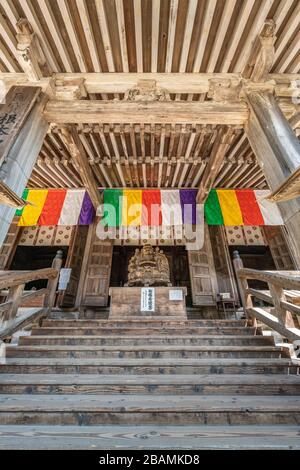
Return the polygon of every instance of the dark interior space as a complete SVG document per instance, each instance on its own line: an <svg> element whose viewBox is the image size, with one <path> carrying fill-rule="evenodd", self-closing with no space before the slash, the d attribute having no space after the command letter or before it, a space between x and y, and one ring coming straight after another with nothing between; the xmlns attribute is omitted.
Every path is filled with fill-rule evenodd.
<svg viewBox="0 0 300 470"><path fill-rule="evenodd" d="M232 260L233 258L233 252L238 251L241 258L243 262L244 267L247 268L259 270L277 270L270 250L268 246L230 246L229 249ZM248 283L251 288L260 289L268 289L267 284L257 280L249 280Z"/></svg>
<svg viewBox="0 0 300 470"><path fill-rule="evenodd" d="M159 248L161 248L168 259L170 268L170 275L172 286L183 286L187 287L188 294L186 300L188 306L192 306L191 287L187 252L184 246L164 246ZM113 253L112 270L111 274L110 287L116 287L123 286L127 283L128 267L130 259L134 254L136 248L141 248L136 246L115 246Z"/></svg>
<svg viewBox="0 0 300 470"><path fill-rule="evenodd" d="M56 255L57 251L60 250L63 252L63 268L65 263L68 251L68 247L60 247L46 246L40 247L22 246L18 246L11 265L10 268L12 270L36 270L51 267L53 259ZM28 290L34 287L37 289L45 288L48 280L38 280L26 284L25 288Z"/></svg>

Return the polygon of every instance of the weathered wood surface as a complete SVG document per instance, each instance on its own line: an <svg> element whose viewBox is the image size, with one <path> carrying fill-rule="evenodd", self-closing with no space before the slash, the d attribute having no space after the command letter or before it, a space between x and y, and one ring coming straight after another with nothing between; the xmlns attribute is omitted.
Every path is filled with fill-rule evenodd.
<svg viewBox="0 0 300 470"><path fill-rule="evenodd" d="M3 339L9 336L25 327L26 325L30 324L35 321L38 320L39 317L44 314L44 308L28 308L26 313L18 317L13 321L8 323L9 324L4 323L4 327L0 329L0 339Z"/></svg>
<svg viewBox="0 0 300 470"><path fill-rule="evenodd" d="M35 271L6 271L0 273L0 289L4 289L10 287L16 286L22 283L25 283L41 279L54 279L57 275L57 270L53 268L46 268Z"/></svg>
<svg viewBox="0 0 300 470"><path fill-rule="evenodd" d="M254 316L263 323L286 338L292 342L300 339L300 329L294 327L290 327L286 326L278 320L277 313L276 315L269 312L265 309L257 307L251 307L247 309L248 313Z"/></svg>
<svg viewBox="0 0 300 470"><path fill-rule="evenodd" d="M245 127L246 134L250 144L264 173L269 186L272 191L276 191L291 175L300 165L300 144L295 133L279 107L274 97L269 93L252 92L247 95L247 99L250 109L249 119ZM300 205L298 199L294 199L280 204L279 206L293 246L298 264L300 263Z"/></svg>
<svg viewBox="0 0 300 470"><path fill-rule="evenodd" d="M61 137L66 147L74 160L77 169L81 177L84 186L87 190L89 194L94 207L96 211L102 202L102 199L100 195L100 192L97 186L96 181L89 163L87 155L83 145L75 129L73 128L69 129L65 127L60 128Z"/></svg>
<svg viewBox="0 0 300 470"><path fill-rule="evenodd" d="M298 290L300 283L300 271L261 271L247 268L239 269L239 277L243 278L252 279L256 279L261 281L273 283L278 285L282 285L286 289Z"/></svg>
<svg viewBox="0 0 300 470"><path fill-rule="evenodd" d="M26 87L18 86L12 86L7 94L3 105L0 109L0 153L1 157L0 162L2 164L9 152L15 140L17 135L20 131L33 107L34 106L41 91L41 88L37 86Z"/></svg>
<svg viewBox="0 0 300 470"><path fill-rule="evenodd" d="M43 335L39 336L35 336L29 337L24 337L20 338L20 344L44 344L48 345L55 344L65 345L69 344L78 345L92 345L97 346L101 345L130 344L138 345L145 344L192 344L196 345L209 344L214 345L245 344L265 344L266 341L272 342L272 337L267 338L262 336L251 336L247 335L237 336L210 335L206 336L202 335L183 335L175 336L162 335L156 336L152 335L144 336L139 335L133 336L120 336L116 335L112 336L80 336L76 335L71 337L69 336L54 336L56 335L47 336Z"/></svg>
<svg viewBox="0 0 300 470"><path fill-rule="evenodd" d="M141 320L149 315L153 316L157 315L157 319L161 315L170 317L170 319L174 316L182 316L183 321L187 318L186 313L186 301L187 289L184 287L154 287L155 293L154 312L141 312L141 297L142 287L113 287L109 289L110 301L110 310L109 319L113 319L116 317L123 317L130 320L131 315L141 315ZM182 300L170 301L169 296L171 291L182 291ZM151 324L151 328L155 327Z"/></svg>
<svg viewBox="0 0 300 470"><path fill-rule="evenodd" d="M66 102L53 100L49 102L45 109L44 116L49 122L60 124L91 123L114 123L118 122L135 123L142 123L143 122L156 124L173 123L183 123L210 124L220 124L220 115L222 115L222 125L236 125L243 126L249 117L247 104L243 103L237 103L233 104L205 102L144 102L138 103L122 101L117 103L112 101L78 101Z"/></svg>
<svg viewBox="0 0 300 470"><path fill-rule="evenodd" d="M136 346L132 345L100 346L87 346L69 345L65 346L59 345L42 345L20 346L16 347L7 345L6 349L6 357L32 357L41 358L46 357L50 358L61 357L77 358L98 357L111 358L115 357L124 358L170 358L177 357L186 358L209 357L273 357L287 357L287 353L285 349L269 345L256 346L255 344L243 346L225 345L221 346L211 345L198 345L194 346L190 345L140 345Z"/></svg>
<svg viewBox="0 0 300 470"><path fill-rule="evenodd" d="M296 374L300 365L294 364L290 359L280 358L200 358L193 359L181 358L162 358L158 360L154 358L131 359L131 358L122 359L118 358L81 358L77 359L59 358L7 358L5 364L0 367L0 374L17 374L21 373L32 374L115 374L143 375L164 374L217 374Z"/></svg>
<svg viewBox="0 0 300 470"><path fill-rule="evenodd" d="M255 374L241 375L220 374L208 375L149 375L145 376L139 375L108 375L70 374L66 375L60 374L24 374L1 374L0 379L0 393L6 394L10 393L19 394L26 393L29 386L32 394L44 394L48 393L63 394L103 394L134 393L138 395L149 392L156 394L167 394L178 395L182 394L193 395L211 395L218 394L231 395L237 393L241 395L299 395L300 379L298 375L282 375L278 374L264 375Z"/></svg>
<svg viewBox="0 0 300 470"><path fill-rule="evenodd" d="M132 449L189 449L201 449L264 450L300 450L299 434L300 426L290 425L273 426L259 425L246 426L240 425L223 426L217 425L211 426L207 425L185 426L157 425L147 426L143 425L135 426L122 425L88 426L51 426L1 425L0 430L0 449L53 449L57 450L78 449L102 449L107 450L108 440L111 447L125 450Z"/></svg>

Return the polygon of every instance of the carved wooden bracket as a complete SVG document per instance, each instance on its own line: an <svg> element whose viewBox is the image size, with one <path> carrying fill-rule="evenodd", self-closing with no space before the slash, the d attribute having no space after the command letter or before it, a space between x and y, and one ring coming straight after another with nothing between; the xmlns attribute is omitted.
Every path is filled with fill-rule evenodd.
<svg viewBox="0 0 300 470"><path fill-rule="evenodd" d="M209 87L208 98L210 98L216 102L238 102L240 98L240 95L242 84L240 80L222 79L211 79L209 82Z"/></svg>
<svg viewBox="0 0 300 470"><path fill-rule="evenodd" d="M275 21L271 19L266 21L260 35L259 35L254 44L250 58L247 66L242 76L249 78L254 82L262 82L266 80L268 75L272 68L274 61L275 53L275 49L274 45L276 40L275 32L276 30L276 26Z"/></svg>
<svg viewBox="0 0 300 470"><path fill-rule="evenodd" d="M65 80L57 79L55 81L55 95L56 99L61 100L79 100L87 97L87 91L85 85L85 81L82 77L77 79L63 79Z"/></svg>
<svg viewBox="0 0 300 470"><path fill-rule="evenodd" d="M156 86L156 80L139 80L136 87L131 88L126 92L124 97L124 101L139 102L170 101L170 97L169 93L165 90Z"/></svg>
<svg viewBox="0 0 300 470"><path fill-rule="evenodd" d="M44 77L48 77L51 75L51 71L48 66L46 58L38 38L27 19L21 18L16 25L18 32L16 36L17 42L17 48L20 64L24 70L29 80L37 81Z"/></svg>

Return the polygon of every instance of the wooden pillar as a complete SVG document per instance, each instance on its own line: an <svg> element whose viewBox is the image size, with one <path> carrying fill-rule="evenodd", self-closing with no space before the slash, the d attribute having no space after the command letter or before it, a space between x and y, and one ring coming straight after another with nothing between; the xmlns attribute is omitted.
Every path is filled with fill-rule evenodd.
<svg viewBox="0 0 300 470"><path fill-rule="evenodd" d="M41 91L40 87L29 87L15 86L10 89L6 96L5 104L0 107L0 177L18 196L22 196L23 191L27 184L43 143L49 125L42 115L47 99ZM3 243L15 213L15 209L1 205L0 208L0 245Z"/></svg>
<svg viewBox="0 0 300 470"><path fill-rule="evenodd" d="M249 120L245 128L246 133L251 146L263 171L270 188L274 192L291 174L296 168L300 166L300 144L292 128L280 109L275 99L271 93L257 91L246 94L250 109L250 113ZM300 197L296 199L278 203L281 212L292 244L293 250L299 266L300 266Z"/></svg>

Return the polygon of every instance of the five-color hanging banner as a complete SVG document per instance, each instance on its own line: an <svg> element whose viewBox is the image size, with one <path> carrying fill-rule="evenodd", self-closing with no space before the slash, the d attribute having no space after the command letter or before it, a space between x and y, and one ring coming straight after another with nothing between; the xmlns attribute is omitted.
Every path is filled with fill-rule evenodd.
<svg viewBox="0 0 300 470"><path fill-rule="evenodd" d="M103 214L103 222L110 227L131 226L175 226L185 224L196 224L203 219L197 217L198 212L196 203L197 189L164 190L154 189L104 189L103 194L104 209ZM75 225L90 225L93 221L96 214L89 196L85 189L52 189L48 190L32 189L26 189L23 194L23 199L31 203L15 213L20 216L19 226ZM271 193L267 190L242 190L212 189L209 194L204 207L205 219L208 225L242 226L283 225L283 221L277 205L264 199Z"/></svg>
<svg viewBox="0 0 300 470"><path fill-rule="evenodd" d="M95 210L92 204L90 197L85 189L51 189L47 190L31 189L25 189L22 198L32 204L26 205L23 209L17 210L16 215L20 216L19 226L42 226L59 225L63 226L86 225L93 223L95 216Z"/></svg>

